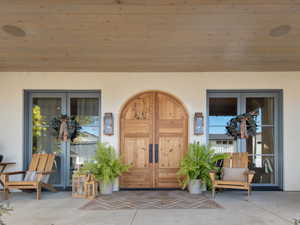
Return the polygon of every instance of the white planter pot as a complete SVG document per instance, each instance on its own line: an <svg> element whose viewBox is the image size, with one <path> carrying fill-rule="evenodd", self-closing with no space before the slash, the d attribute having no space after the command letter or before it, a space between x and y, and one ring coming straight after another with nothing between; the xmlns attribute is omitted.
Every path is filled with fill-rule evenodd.
<svg viewBox="0 0 300 225"><path fill-rule="evenodd" d="M119 180L120 179L116 178L113 183L113 192L118 192L119 190Z"/></svg>
<svg viewBox="0 0 300 225"><path fill-rule="evenodd" d="M190 193L191 194L200 194L202 193L201 186L201 180L197 179L193 180L191 180L188 185L188 189Z"/></svg>
<svg viewBox="0 0 300 225"><path fill-rule="evenodd" d="M202 183L201 181L201 190L202 192L206 192L207 191L207 187L206 183Z"/></svg>
<svg viewBox="0 0 300 225"><path fill-rule="evenodd" d="M112 182L106 183L105 183L101 181L100 182L100 193L103 195L108 195L112 194L113 190L113 186Z"/></svg>

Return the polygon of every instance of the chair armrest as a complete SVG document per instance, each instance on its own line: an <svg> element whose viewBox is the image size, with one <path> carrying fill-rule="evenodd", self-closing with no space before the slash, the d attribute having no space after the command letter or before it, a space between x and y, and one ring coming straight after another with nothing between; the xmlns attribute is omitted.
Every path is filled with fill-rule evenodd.
<svg viewBox="0 0 300 225"><path fill-rule="evenodd" d="M25 171L15 171L13 172L8 172L0 173L0 178L1 180L4 184L4 186L6 182L9 182L9 178L11 175L15 175L24 174L27 172Z"/></svg>
<svg viewBox="0 0 300 225"><path fill-rule="evenodd" d="M255 171L251 170L247 171L244 173L247 175L251 174L255 174Z"/></svg>
<svg viewBox="0 0 300 225"><path fill-rule="evenodd" d="M246 172L245 173L246 177L247 175L247 180L249 184L251 184L255 174L255 171L250 170Z"/></svg>
<svg viewBox="0 0 300 225"><path fill-rule="evenodd" d="M17 171L13 172L5 172L0 175L7 176L20 174L24 174L27 172L25 171Z"/></svg>
<svg viewBox="0 0 300 225"><path fill-rule="evenodd" d="M216 173L218 173L214 170L211 170L209 173L210 178L213 184L215 182L216 178Z"/></svg>

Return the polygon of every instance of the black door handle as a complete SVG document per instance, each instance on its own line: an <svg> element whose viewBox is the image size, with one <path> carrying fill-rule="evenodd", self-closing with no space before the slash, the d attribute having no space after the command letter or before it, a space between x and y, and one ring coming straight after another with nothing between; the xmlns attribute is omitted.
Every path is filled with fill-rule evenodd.
<svg viewBox="0 0 300 225"><path fill-rule="evenodd" d="M158 163L159 159L159 145L157 144L155 144L155 163Z"/></svg>
<svg viewBox="0 0 300 225"><path fill-rule="evenodd" d="M153 163L153 144L149 144L149 163Z"/></svg>

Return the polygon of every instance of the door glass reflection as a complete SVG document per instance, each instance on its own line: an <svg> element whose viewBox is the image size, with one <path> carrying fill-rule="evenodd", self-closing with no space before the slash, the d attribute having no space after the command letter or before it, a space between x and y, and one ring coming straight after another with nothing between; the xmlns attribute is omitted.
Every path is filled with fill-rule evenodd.
<svg viewBox="0 0 300 225"><path fill-rule="evenodd" d="M50 177L50 184L61 184L62 182L61 176L62 166L62 147L61 143L57 138L52 129L50 125L52 120L56 117L59 117L61 114L61 108L62 102L61 98L33 98L32 111L32 154L39 153L53 153L56 155L53 170L55 171Z"/></svg>
<svg viewBox="0 0 300 225"><path fill-rule="evenodd" d="M237 105L238 103L237 98L209 98L209 142L213 149L217 152L237 152L237 144L235 139L225 134L227 133L226 128L228 121L229 121L237 115Z"/></svg>
<svg viewBox="0 0 300 225"><path fill-rule="evenodd" d="M70 114L72 119L78 123L80 128L77 134L71 139L70 152L70 180L74 170L78 169L84 162L90 161L94 157L96 148L96 144L99 139L100 133L99 103L98 98L70 98Z"/></svg>
<svg viewBox="0 0 300 225"><path fill-rule="evenodd" d="M247 112L256 110L260 113L257 118L257 134L253 137L249 137L246 141L246 149L250 156L250 168L256 172L254 180L254 183L263 184L276 184L275 176L276 172L276 161L274 160L275 154L274 143L275 139L274 130L275 130L274 123L274 97L246 97L246 108Z"/></svg>

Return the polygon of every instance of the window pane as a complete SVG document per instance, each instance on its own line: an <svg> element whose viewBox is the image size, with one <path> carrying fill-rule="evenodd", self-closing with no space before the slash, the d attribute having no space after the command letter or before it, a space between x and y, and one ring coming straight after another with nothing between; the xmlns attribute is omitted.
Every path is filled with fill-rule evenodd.
<svg viewBox="0 0 300 225"><path fill-rule="evenodd" d="M210 138L209 143L214 150L218 153L232 153L237 151L237 145L235 140L221 139L221 138L219 139L211 139Z"/></svg>
<svg viewBox="0 0 300 225"><path fill-rule="evenodd" d="M70 113L72 117L79 125L79 129L76 134L71 140L70 159L70 176L72 175L73 171L80 167L84 162L90 161L94 157L96 148L96 144L99 139L100 133L100 123L101 123L99 115L99 98L71 98L70 103Z"/></svg>
<svg viewBox="0 0 300 225"><path fill-rule="evenodd" d="M209 101L209 124L210 126L215 125L219 125L226 126L227 122L232 118L237 115L237 98L210 98Z"/></svg>
<svg viewBox="0 0 300 225"><path fill-rule="evenodd" d="M256 110L258 110L259 114L257 118L257 123L259 126L264 125L273 125L274 121L274 98L272 97L260 97L254 98L250 97L252 98L246 98L246 111L249 112Z"/></svg>
<svg viewBox="0 0 300 225"><path fill-rule="evenodd" d="M62 151L62 147L61 142L57 140L57 138L54 134L53 130L50 125L53 118L61 116L61 98L37 98L32 99L33 103L32 108L32 154L39 153L56 153L55 160L53 171L54 169L55 173L50 176L50 184L61 184L61 179L62 161L61 157Z"/></svg>
<svg viewBox="0 0 300 225"><path fill-rule="evenodd" d="M237 98L210 98L209 101L209 142L214 150L217 152L233 152L237 151L236 146L236 141L230 136L226 135L227 131L225 127L230 120L237 115Z"/></svg>
<svg viewBox="0 0 300 225"><path fill-rule="evenodd" d="M99 118L99 105L98 98L71 98L70 103L71 112L71 116L75 118L75 119L79 124L81 126L98 126Z"/></svg>
<svg viewBox="0 0 300 225"><path fill-rule="evenodd" d="M226 135L227 131L225 127L225 126L223 127L209 127L209 135L216 134L221 134Z"/></svg>
<svg viewBox="0 0 300 225"><path fill-rule="evenodd" d="M254 155L249 157L249 167L250 169L255 171L254 181L252 182L259 184L275 184L275 171L274 157L272 156L268 156Z"/></svg>
<svg viewBox="0 0 300 225"><path fill-rule="evenodd" d="M225 127L229 121L233 118L235 118L235 116L225 115L223 116L209 116L209 126L223 126Z"/></svg>
<svg viewBox="0 0 300 225"><path fill-rule="evenodd" d="M274 128L270 127L259 127L257 133L257 135L253 137L249 137L246 141L247 148L247 152L250 154L274 154Z"/></svg>
<svg viewBox="0 0 300 225"><path fill-rule="evenodd" d="M210 127L209 130L209 143L215 151L219 153L226 152L236 152L237 150L237 145L235 140L231 137L226 134L226 130L225 127Z"/></svg>

